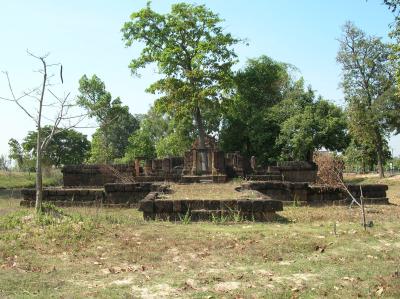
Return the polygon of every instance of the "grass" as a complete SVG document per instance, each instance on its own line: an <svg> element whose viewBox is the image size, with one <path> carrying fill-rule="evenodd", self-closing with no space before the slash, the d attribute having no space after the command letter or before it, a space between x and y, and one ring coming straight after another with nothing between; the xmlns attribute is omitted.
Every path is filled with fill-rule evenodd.
<svg viewBox="0 0 400 299"><path fill-rule="evenodd" d="M367 206L367 220L374 221L374 226L366 231L361 227L359 210L345 207L287 207L279 214L287 219L287 223L221 222L197 223L183 220L175 223L157 221L143 222L141 213L134 209L63 208L64 217L35 220L32 216L33 210L19 207L19 200L2 198L0 202L0 297L34 298L125 298L364 298L400 298L400 206Z"/></svg>
<svg viewBox="0 0 400 299"><path fill-rule="evenodd" d="M194 199L227 199L252 198L256 198L260 196L260 194L251 190L247 190L239 193L234 189L241 186L241 181L234 181L223 184L204 184L200 183L188 184L172 184L170 187L172 193L162 195L162 198L171 199L185 199L189 200Z"/></svg>
<svg viewBox="0 0 400 299"><path fill-rule="evenodd" d="M22 172L18 172L12 171L10 172L0 171L0 189L28 188L35 186L35 173ZM60 185L62 177L60 170L52 170L50 171L45 171L43 178L43 184L46 186L51 186Z"/></svg>

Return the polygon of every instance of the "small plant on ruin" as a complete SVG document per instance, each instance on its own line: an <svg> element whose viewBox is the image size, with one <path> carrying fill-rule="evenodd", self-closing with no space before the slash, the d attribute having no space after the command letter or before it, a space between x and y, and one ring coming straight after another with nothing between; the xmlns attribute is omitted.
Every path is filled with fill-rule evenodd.
<svg viewBox="0 0 400 299"><path fill-rule="evenodd" d="M235 223L239 223L244 221L242 220L244 220L242 215L241 215L240 211L234 211L232 214L232 218Z"/></svg>
<svg viewBox="0 0 400 299"><path fill-rule="evenodd" d="M180 214L179 217L182 224L190 224L191 222L191 217L190 212L188 209L183 217Z"/></svg>
<svg viewBox="0 0 400 299"><path fill-rule="evenodd" d="M229 215L223 216L225 215L219 214L221 215L212 214L211 217L211 221L215 224L221 224L225 223L229 221Z"/></svg>
<svg viewBox="0 0 400 299"><path fill-rule="evenodd" d="M299 207L300 205L298 198L299 198L297 194L295 194L293 200L293 207Z"/></svg>
<svg viewBox="0 0 400 299"><path fill-rule="evenodd" d="M236 223L243 222L243 217L240 212L241 211L235 210L234 210L231 208L227 206L227 207L229 211L229 216L230 220Z"/></svg>

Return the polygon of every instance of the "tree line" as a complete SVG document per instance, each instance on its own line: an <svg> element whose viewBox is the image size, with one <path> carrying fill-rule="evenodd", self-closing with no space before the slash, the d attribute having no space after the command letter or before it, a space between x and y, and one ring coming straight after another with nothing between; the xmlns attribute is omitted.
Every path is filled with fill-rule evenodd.
<svg viewBox="0 0 400 299"><path fill-rule="evenodd" d="M146 91L159 95L153 106L143 115L132 114L120 98L113 98L102 80L95 75L85 75L80 79L77 103L92 118L96 120L98 126L90 143L86 136L73 129L65 130L53 137L43 155L43 161L49 165L79 164L84 162L97 163L128 163L136 157L157 158L182 155L197 137L203 147L206 135L214 136L224 151L239 151L246 156L256 156L261 164L271 164L281 160L306 160L313 151L320 149L342 152L347 164L367 170L377 167L383 177L385 164L391 157L388 141L389 135L400 131L400 101L397 87L399 80L399 18L391 34L396 43L385 43L381 38L369 35L349 22L345 24L339 42L337 61L342 68L341 85L344 92L346 104L344 108L316 94L311 86L306 86L295 67L267 56L262 56L248 60L243 68L237 71L231 69L239 61L233 47L244 41L223 30L223 20L205 6L182 3L172 5L170 13L161 14L154 11L149 3L146 7L132 14L129 21L124 24L121 31L126 47L141 45L142 50L139 56L134 58L129 65L133 75L137 75L149 64L155 64L161 77L150 85ZM31 131L21 143L16 140L10 139L10 156L23 169L34 166L36 131ZM384 1L393 11L397 11L399 3L395 1ZM49 135L53 129L49 126L41 128L43 137Z"/></svg>

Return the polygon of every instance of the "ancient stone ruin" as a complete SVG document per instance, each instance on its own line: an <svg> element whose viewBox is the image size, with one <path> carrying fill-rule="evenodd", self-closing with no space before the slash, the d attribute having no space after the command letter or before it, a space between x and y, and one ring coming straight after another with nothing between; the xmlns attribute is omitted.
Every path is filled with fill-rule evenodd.
<svg viewBox="0 0 400 299"><path fill-rule="evenodd" d="M317 205L322 204L350 204L350 197L345 189L317 184L318 165L310 161L292 161L282 162L266 167L258 166L256 157L245 158L239 152L227 153L219 150L214 139L208 137L205 149L199 149L196 141L184 156L150 160L139 157L132 164L110 165L80 165L63 167L63 188L45 188L42 200L62 206L80 205L85 206L121 207L139 208L143 211L145 219L165 219L176 220L188 215L194 220L208 220L214 217L224 217L228 215L237 215L245 219L253 219L259 221L266 221L276 218L276 212L283 210L283 204ZM168 187L169 182L188 184L195 183L223 183L236 176L245 179L238 190L238 200L201 200L168 200L158 195L172 191ZM363 185L361 189L359 185L347 185L347 190L358 199L362 190L365 204L387 204L387 185ZM35 199L35 189L22 189L23 200L20 205L33 206ZM240 190L252 190L260 195L257 199L247 198L241 200L239 194Z"/></svg>
<svg viewBox="0 0 400 299"><path fill-rule="evenodd" d="M238 200L173 200L157 199L157 194L153 193L148 195L145 199L141 201L139 209L143 212L145 219L151 219L174 220L172 221L181 220L188 215L191 221L206 221L214 219L221 219L233 220L233 218L244 220L265 221L277 220L280 217L275 213L284 209L281 201L275 200L262 199L252 200L250 199Z"/></svg>

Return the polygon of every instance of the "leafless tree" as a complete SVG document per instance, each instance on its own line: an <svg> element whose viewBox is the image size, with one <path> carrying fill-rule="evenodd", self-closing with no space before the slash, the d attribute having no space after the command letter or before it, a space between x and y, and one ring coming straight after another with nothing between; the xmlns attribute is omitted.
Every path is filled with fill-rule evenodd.
<svg viewBox="0 0 400 299"><path fill-rule="evenodd" d="M9 73L5 71L3 72L6 78L8 85L10 94L9 98L0 96L1 100L12 102L16 104L35 124L37 132L36 155L36 201L35 206L37 214L42 212L43 185L42 178L42 155L45 150L54 136L65 130L78 127L81 122L86 118L86 114L81 114L71 115L71 109L77 105L70 98L70 93L66 93L62 97L57 95L51 90L55 85L50 83L55 74L49 73L52 68L58 67L61 83L63 83L62 68L62 64L48 64L47 61L49 54L38 56L28 51L28 55L39 61L41 67L38 71L42 76L40 85L25 91L23 91L21 95L17 96L13 89ZM52 126L51 133L47 136L42 136L41 131L44 122ZM24 100L28 99L34 102L28 105ZM45 114L53 112L55 116L51 117Z"/></svg>
<svg viewBox="0 0 400 299"><path fill-rule="evenodd" d="M364 229L367 227L362 187L360 184L360 196L359 200L352 194L348 187L345 183L343 177L343 172L345 167L343 159L334 155L330 153L315 153L313 159L318 166L318 177L317 182L324 185L328 187L337 188L348 194L351 199L350 208L355 204L360 207L362 217L362 221Z"/></svg>

